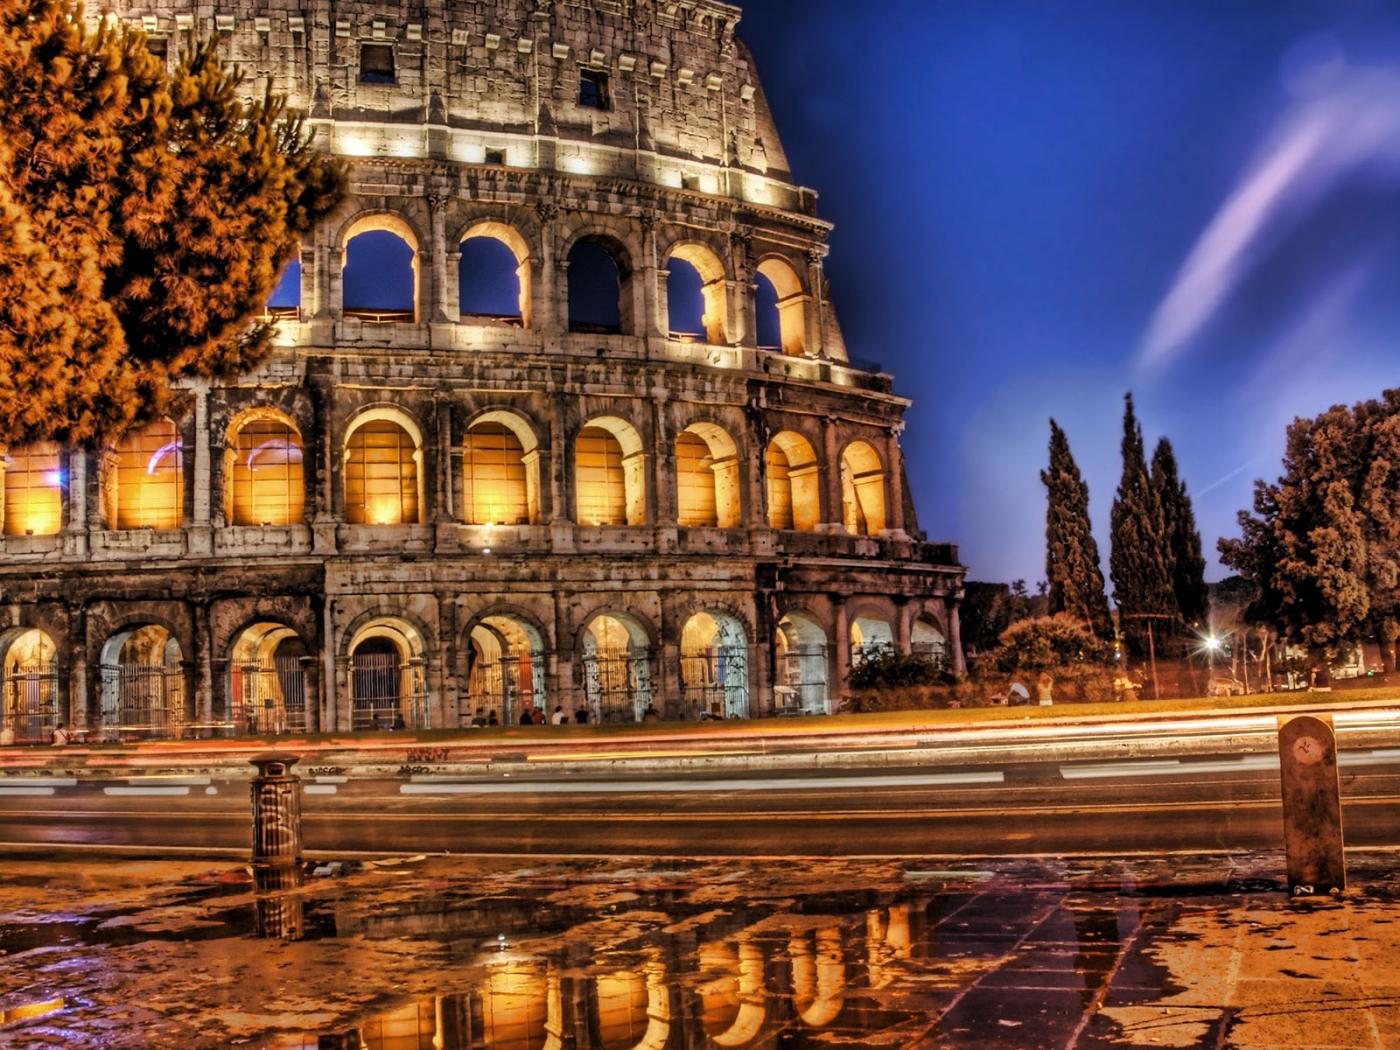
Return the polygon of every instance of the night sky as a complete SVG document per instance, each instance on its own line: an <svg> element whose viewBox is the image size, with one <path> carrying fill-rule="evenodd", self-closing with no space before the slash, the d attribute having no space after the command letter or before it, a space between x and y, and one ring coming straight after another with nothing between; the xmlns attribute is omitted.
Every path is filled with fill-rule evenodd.
<svg viewBox="0 0 1400 1050"><path fill-rule="evenodd" d="M1235 532L1235 512L1249 503L1253 477L1277 475L1287 421L1400 384L1400 4L1221 0L957 0L852 4L847 0L749 0L739 31L753 49L797 179L819 190L821 215L838 224L827 266L850 352L894 371L898 391L916 401L903 442L922 524L932 539L957 541L975 579L1043 578L1044 466L1050 416L1063 424L1090 486L1094 524L1106 559L1109 508L1118 477L1122 395L1133 390L1148 440L1173 439L1216 579L1215 539Z"/></svg>

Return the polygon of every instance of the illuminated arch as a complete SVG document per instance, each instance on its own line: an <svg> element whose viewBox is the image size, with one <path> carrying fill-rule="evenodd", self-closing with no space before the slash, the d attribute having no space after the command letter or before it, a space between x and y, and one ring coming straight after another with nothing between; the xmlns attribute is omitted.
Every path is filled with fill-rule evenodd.
<svg viewBox="0 0 1400 1050"><path fill-rule="evenodd" d="M865 441L857 440L850 443L842 453L841 467L843 522L847 532L853 535L877 535L886 529L885 472L881 459L872 446Z"/></svg>
<svg viewBox="0 0 1400 1050"><path fill-rule="evenodd" d="M160 419L128 432L116 446L116 515L114 527L120 530L145 528L176 529L183 524L184 482L182 441L176 425L168 419Z"/></svg>
<svg viewBox="0 0 1400 1050"><path fill-rule="evenodd" d="M56 535L61 531L65 477L62 449L54 442L39 442L18 448L3 457L4 471L4 536L33 536Z"/></svg>
<svg viewBox="0 0 1400 1050"><path fill-rule="evenodd" d="M494 318L507 321L517 317L521 326L527 328L531 327L531 251L523 236L511 225L495 220L485 220L474 223L457 238L463 252L458 271L460 312L464 319ZM491 240L503 246L515 260L511 273L516 284L516 309L515 314L484 308L495 305L484 295L489 289L478 287L484 281L504 283L505 274L496 272L496 261L488 258L475 259L467 247L470 241Z"/></svg>
<svg viewBox="0 0 1400 1050"><path fill-rule="evenodd" d="M534 524L540 521L540 451L537 437L530 424L515 412L492 410L478 415L468 425L463 451L463 518L470 524Z"/></svg>
<svg viewBox="0 0 1400 1050"><path fill-rule="evenodd" d="M420 629L403 617L381 616L368 620L356 628L347 647L349 684L352 705L351 722L353 729L427 728L426 646Z"/></svg>
<svg viewBox="0 0 1400 1050"><path fill-rule="evenodd" d="M745 938L734 947L721 942L703 946L700 952L702 969L709 972L719 971L718 976L700 986L705 1033L717 1047L744 1047L760 1033L767 1018L767 1009L763 959L760 947Z"/></svg>
<svg viewBox="0 0 1400 1050"><path fill-rule="evenodd" d="M947 666L947 646L946 639L939 626L927 616L921 616L912 624L911 639L911 652L916 655L924 656L939 666Z"/></svg>
<svg viewBox="0 0 1400 1050"><path fill-rule="evenodd" d="M18 627L0 634L0 726L18 742L48 742L60 718L60 677L56 646L52 638L41 629Z"/></svg>
<svg viewBox="0 0 1400 1050"><path fill-rule="evenodd" d="M785 260L775 255L762 259L757 268L756 277L768 283L774 302L769 306L756 306L756 315L763 310L772 310L777 317L757 317L759 328L776 328L780 344L768 349L778 349L789 355L804 355L806 348L806 324L807 296L797 271Z"/></svg>
<svg viewBox="0 0 1400 1050"><path fill-rule="evenodd" d="M592 721L601 722L640 722L653 700L651 665L652 635L639 617L627 612L601 611L588 618L580 634L581 661L584 683L584 692Z"/></svg>
<svg viewBox="0 0 1400 1050"><path fill-rule="evenodd" d="M419 292L419 238L410 224L400 216L385 211L361 215L353 220L341 234L342 268L342 314L370 321L416 321ZM407 293L401 293L395 288L395 284L407 284ZM402 244L402 249L394 247L395 240ZM375 255L382 257L376 264Z"/></svg>
<svg viewBox="0 0 1400 1050"><path fill-rule="evenodd" d="M186 680L181 645L166 625L147 622L124 626L108 637L102 648L100 660L101 722L108 734L121 737L177 735L188 718Z"/></svg>
<svg viewBox="0 0 1400 1050"><path fill-rule="evenodd" d="M535 624L520 614L502 610L481 617L469 628L467 647L469 706L473 714L479 713L488 718L493 711L499 722L507 725L516 724L524 708L547 711L545 651L542 634Z"/></svg>
<svg viewBox="0 0 1400 1050"><path fill-rule="evenodd" d="M774 529L791 529L799 531L816 531L821 521L820 469L813 446L805 437L794 431L782 431L771 439L767 451L767 480L769 515L769 526Z"/></svg>
<svg viewBox="0 0 1400 1050"><path fill-rule="evenodd" d="M866 658L882 653L893 651L895 644L893 632L889 622L878 616L867 614L852 617L849 630L849 640L853 665L857 665Z"/></svg>
<svg viewBox="0 0 1400 1050"><path fill-rule="evenodd" d="M605 233L584 233L573 241L566 254L568 323L570 332L602 334L629 333L633 330L630 301L632 267L629 253L621 241Z"/></svg>
<svg viewBox="0 0 1400 1050"><path fill-rule="evenodd" d="M742 524L738 449L732 437L724 429L713 423L699 422L687 426L675 441L678 523L684 527L707 527L736 528Z"/></svg>
<svg viewBox="0 0 1400 1050"><path fill-rule="evenodd" d="M346 432L344 482L346 520L352 524L393 525L422 524L424 505L423 480L423 436L417 424L405 411L389 406L377 406L364 410L352 420Z"/></svg>
<svg viewBox="0 0 1400 1050"><path fill-rule="evenodd" d="M800 1020L809 1027L820 1028L834 1022L843 1010L846 983L842 941L839 926L815 931L814 946L806 934L795 933L788 944L793 976L794 1006Z"/></svg>
<svg viewBox="0 0 1400 1050"><path fill-rule="evenodd" d="M618 417L602 416L590 419L579 432L575 442L575 497L577 522L583 525L644 525L647 521L646 480L646 457L640 435L633 425Z"/></svg>
<svg viewBox="0 0 1400 1050"><path fill-rule="evenodd" d="M562 1032L562 999L559 974L554 967L534 961L511 961L492 965L480 993L482 1034L485 1050L557 1050L562 1045L558 1034Z"/></svg>
<svg viewBox="0 0 1400 1050"><path fill-rule="evenodd" d="M682 700L687 718L697 719L702 715L712 718L744 718L749 716L748 667L748 639L743 623L734 614L721 610L699 611L687 619L682 630L681 643L681 668Z"/></svg>
<svg viewBox="0 0 1400 1050"><path fill-rule="evenodd" d="M667 283L669 328L672 334L701 335L711 344L727 344L726 322L727 306L725 268L718 254L708 246L695 242L682 242L672 246L665 257L671 276ZM688 275L676 263L690 269ZM698 296L698 301L690 300L687 296Z"/></svg>
<svg viewBox="0 0 1400 1050"><path fill-rule="evenodd" d="M828 637L826 629L807 611L793 610L786 613L779 622L775 640L776 658L775 704L780 710L810 714L825 714L830 712L828 689Z"/></svg>
<svg viewBox="0 0 1400 1050"><path fill-rule="evenodd" d="M226 517L230 524L241 526L281 526L303 523L305 515L304 453L300 431L290 416L270 407L259 407L242 412L230 423L224 457L225 497Z"/></svg>
<svg viewBox="0 0 1400 1050"><path fill-rule="evenodd" d="M665 967L660 961L649 961L638 970L624 970L601 974L594 978L597 1007L598 1030L597 1043L599 1050L664 1050L670 1036L671 1014Z"/></svg>
<svg viewBox="0 0 1400 1050"><path fill-rule="evenodd" d="M261 621L249 625L237 635L230 649L228 667L228 708L226 715L235 732L260 733L302 732L308 729L307 663L310 658L308 647L295 630L280 622Z"/></svg>

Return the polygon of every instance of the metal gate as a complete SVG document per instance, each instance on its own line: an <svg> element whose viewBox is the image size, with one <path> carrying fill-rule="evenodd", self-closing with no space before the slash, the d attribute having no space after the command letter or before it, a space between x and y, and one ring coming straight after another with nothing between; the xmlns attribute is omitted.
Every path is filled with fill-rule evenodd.
<svg viewBox="0 0 1400 1050"><path fill-rule="evenodd" d="M178 665L156 666L124 664L105 664L101 666L103 728L111 732L147 736L178 736L186 720L186 686L184 670Z"/></svg>
<svg viewBox="0 0 1400 1050"><path fill-rule="evenodd" d="M544 704L543 693L537 676L543 673L543 654L533 653L528 657L505 656L497 660L485 661L478 660L472 666L469 678L470 709L463 712L464 723L474 717L477 709L482 709L483 716L493 711L502 724L513 725L518 722L522 709L531 705L543 709Z"/></svg>
<svg viewBox="0 0 1400 1050"><path fill-rule="evenodd" d="M774 693L776 710L781 714L828 714L828 650L826 645L817 644L792 647L779 655Z"/></svg>
<svg viewBox="0 0 1400 1050"><path fill-rule="evenodd" d="M3 705L3 726L13 731L16 742L48 742L57 722L59 684L57 664L50 660L15 665L5 674L3 692L0 701Z"/></svg>
<svg viewBox="0 0 1400 1050"><path fill-rule="evenodd" d="M228 678L229 728L236 734L275 734L308 731L305 657L283 656L274 658L271 664L248 663L230 665Z"/></svg>
<svg viewBox="0 0 1400 1050"><path fill-rule="evenodd" d="M681 677L683 710L686 719L697 720L703 716L709 718L748 718L748 675L746 646L718 646L701 653L681 657Z"/></svg>
<svg viewBox="0 0 1400 1050"><path fill-rule="evenodd" d="M911 655L924 657L940 670L947 670L947 648L945 643L916 643L911 646Z"/></svg>
<svg viewBox="0 0 1400 1050"><path fill-rule="evenodd" d="M609 656L586 655L583 660L584 685L589 709L590 720L598 722L640 722L647 705L651 702L651 678L649 656L645 653Z"/></svg>
<svg viewBox="0 0 1400 1050"><path fill-rule="evenodd" d="M376 730L417 729L426 727L426 664L420 657L405 662L395 653L357 653L349 658L348 665L352 702L352 730Z"/></svg>

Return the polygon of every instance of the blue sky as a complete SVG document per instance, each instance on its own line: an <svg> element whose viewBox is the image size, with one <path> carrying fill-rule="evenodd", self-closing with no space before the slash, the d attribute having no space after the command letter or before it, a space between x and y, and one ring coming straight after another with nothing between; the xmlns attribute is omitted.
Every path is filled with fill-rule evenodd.
<svg viewBox="0 0 1400 1050"><path fill-rule="evenodd" d="M958 0L854 5L845 0L750 0L739 30L753 49L797 178L820 191L820 212L837 224L828 271L852 356L881 361L914 401L904 448L922 524L932 538L958 541L975 579L1043 577L1043 466L1051 415L1062 423L1089 483L1095 527L1107 555L1107 518L1117 477L1122 395L1133 390L1149 441L1173 439L1216 577L1215 542L1249 501L1253 477L1277 475L1287 421L1400 384L1400 7L1372 2L1244 2L1240 0Z"/></svg>

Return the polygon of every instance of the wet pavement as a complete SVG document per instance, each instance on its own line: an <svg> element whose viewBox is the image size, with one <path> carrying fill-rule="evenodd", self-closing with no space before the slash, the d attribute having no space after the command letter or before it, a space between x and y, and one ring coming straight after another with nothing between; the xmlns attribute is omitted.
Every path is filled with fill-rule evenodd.
<svg viewBox="0 0 1400 1050"><path fill-rule="evenodd" d="M368 1048L372 1050L678 1050L797 1047L1400 1047L1400 854L1351 855L1353 889L1341 900L1289 900L1273 879L1282 864L1278 854L1059 861L618 861L538 862L437 857L342 865L255 880L250 869L216 863L6 857L0 887L0 1046Z"/></svg>

